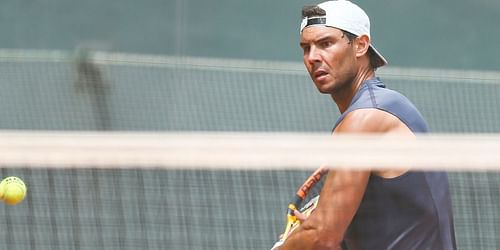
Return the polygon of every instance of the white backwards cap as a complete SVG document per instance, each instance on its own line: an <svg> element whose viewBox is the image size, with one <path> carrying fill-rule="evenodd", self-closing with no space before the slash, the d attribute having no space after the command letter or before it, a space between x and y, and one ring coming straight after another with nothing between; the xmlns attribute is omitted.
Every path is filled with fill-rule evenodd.
<svg viewBox="0 0 500 250"><path fill-rule="evenodd" d="M318 4L317 6L325 11L327 15L321 16L307 17L303 18L300 29L300 33L305 28L309 26L322 25L337 28L353 34L357 36L366 35L370 38L370 44L371 42L370 27L370 21L368 16L358 5L346 0L336 0L332 1L328 1ZM380 59L378 65L374 66L379 67L386 65L388 62L375 48L372 43L370 47Z"/></svg>

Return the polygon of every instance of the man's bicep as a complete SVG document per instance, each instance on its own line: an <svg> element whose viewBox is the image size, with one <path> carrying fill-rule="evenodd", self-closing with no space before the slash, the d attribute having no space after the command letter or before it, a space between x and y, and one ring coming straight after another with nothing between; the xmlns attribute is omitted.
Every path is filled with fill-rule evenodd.
<svg viewBox="0 0 500 250"><path fill-rule="evenodd" d="M352 207L351 209L357 210L357 208L364 194L370 175L370 171L354 170L331 170L327 176L322 190L320 196L321 198L318 205L325 205L337 210L342 210L345 208ZM346 211L337 211L340 212L348 212Z"/></svg>

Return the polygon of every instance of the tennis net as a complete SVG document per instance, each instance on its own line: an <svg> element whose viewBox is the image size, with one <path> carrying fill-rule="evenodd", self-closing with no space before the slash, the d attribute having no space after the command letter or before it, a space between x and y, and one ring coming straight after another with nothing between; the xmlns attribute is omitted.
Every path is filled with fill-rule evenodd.
<svg viewBox="0 0 500 250"><path fill-rule="evenodd" d="M0 135L0 172L3 177L15 175L24 179L28 187L26 200L15 206L0 205L1 226L6 229L0 233L0 247L13 249L269 249L282 231L285 223L285 210L296 189L321 161L331 166L364 168L375 165L381 168L395 166L412 166L416 170L449 170L455 222L456 236L459 249L494 249L499 247L500 219L498 209L500 202L500 134L468 135L432 135L418 137L416 141L403 141L395 137L339 137L332 140L328 134L308 133L189 133L45 132L3 131ZM371 148L374 154L358 154L366 148ZM353 165L346 165L349 157ZM319 187L313 193L319 193Z"/></svg>
<svg viewBox="0 0 500 250"><path fill-rule="evenodd" d="M376 144L359 157L360 142L336 147L323 142L339 113L330 97L318 94L301 63L128 54L93 51L0 50L0 173L2 177L13 175L23 178L28 186L28 195L23 203L14 207L0 205L1 224L6 230L0 231L0 248L27 249L268 249L283 230L286 205L297 187L314 168L326 161L338 167L366 167L367 163L388 166L403 162L416 168L447 169L450 174L458 249L500 249L500 241L497 236L500 231L499 202L498 145L500 129L500 73L493 71L424 69L390 67L379 69L377 73L388 87L400 91L415 103L437 136L404 147L398 142L391 147L399 153L388 156L380 141L363 142L364 146ZM323 154L324 150L343 153L334 155Z"/></svg>

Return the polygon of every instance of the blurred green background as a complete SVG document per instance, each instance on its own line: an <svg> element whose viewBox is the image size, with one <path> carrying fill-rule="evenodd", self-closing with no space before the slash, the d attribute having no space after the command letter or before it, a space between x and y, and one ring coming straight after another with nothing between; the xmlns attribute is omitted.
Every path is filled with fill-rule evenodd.
<svg viewBox="0 0 500 250"><path fill-rule="evenodd" d="M68 0L3 0L0 12L0 47L6 48L55 49L71 50L83 43L91 41L99 43L101 47L109 50L135 53L181 55L193 56L298 61L302 60L298 45L298 28L300 21L300 10L303 5L315 4L319 1L301 1L297 0L277 1L261 0L245 1L223 0L133 0L108 1L96 0L76 1ZM500 38L498 27L500 21L500 2L496 0L449 0L431 1L357 0L371 18L374 43L390 62L392 66L499 70L500 49L496 43Z"/></svg>
<svg viewBox="0 0 500 250"><path fill-rule="evenodd" d="M319 2L290 0L286 1L258 0L248 1L216 0L2 0L0 7L0 130L146 131L320 132L328 136L339 112L329 96L319 94L304 69L298 44L301 6ZM308 173L291 171L206 171L122 169L101 170L68 168L63 170L30 168L28 162L25 169L0 168L0 176L16 175L24 179L30 191L25 202L15 207L0 206L0 243L0 249L73 249L77 250L112 249L268 249L281 231L286 206L298 183L302 182ZM377 71L388 86L408 96L425 116L433 132L452 133L500 133L500 50L496 43L500 38L500 0L380 1L357 0L371 17L373 42L391 64ZM496 172L460 172L450 174L458 249L500 249L500 174Z"/></svg>

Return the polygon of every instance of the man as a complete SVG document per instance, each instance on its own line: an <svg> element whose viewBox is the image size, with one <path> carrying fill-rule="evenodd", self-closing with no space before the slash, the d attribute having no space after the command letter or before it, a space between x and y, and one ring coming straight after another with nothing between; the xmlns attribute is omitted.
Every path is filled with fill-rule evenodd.
<svg viewBox="0 0 500 250"><path fill-rule="evenodd" d="M326 177L317 208L307 219L296 210L297 217L303 220L299 228L292 232L278 249L340 249L343 242L350 249L456 249L455 243L451 202L446 174L439 172L417 172L404 170L386 171L349 171L331 170ZM322 93L329 94L337 105L341 114L333 129L333 134L346 133L385 133L413 137L417 133L423 133L429 131L426 123L419 112L409 100L397 92L387 89L380 79L375 76L375 70L388 63L371 43L369 18L363 10L356 5L346 0L326 1L316 6L304 7L300 45L303 50L304 63L317 89Z"/></svg>

